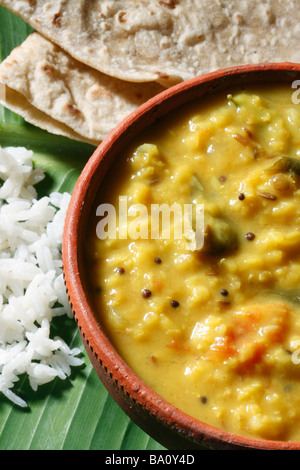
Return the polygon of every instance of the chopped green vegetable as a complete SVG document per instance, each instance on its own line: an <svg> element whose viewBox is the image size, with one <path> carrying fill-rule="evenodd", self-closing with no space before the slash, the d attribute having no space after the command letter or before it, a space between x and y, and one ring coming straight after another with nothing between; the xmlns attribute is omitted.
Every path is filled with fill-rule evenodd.
<svg viewBox="0 0 300 470"><path fill-rule="evenodd" d="M216 218L208 215L204 217L207 221L204 228L204 239L202 248L198 251L208 254L217 254L226 252L234 250L237 246L237 237L235 232L231 225L226 221L220 218Z"/></svg>
<svg viewBox="0 0 300 470"><path fill-rule="evenodd" d="M205 191L201 183L196 175L193 175L191 182L191 195L193 203L204 203L204 220L205 222L203 236L203 242L202 247L197 250L202 253L214 255L234 250L237 246L237 235L233 226L225 218L212 216L206 208L205 210L205 203L208 202L208 198L205 194ZM193 228L195 231L195 222L193 219Z"/></svg>
<svg viewBox="0 0 300 470"><path fill-rule="evenodd" d="M274 294L284 298L294 304L299 304L300 302L300 291L294 290L289 291L280 289L282 290L275 290Z"/></svg>
<svg viewBox="0 0 300 470"><path fill-rule="evenodd" d="M278 172L287 172L291 171L298 175L300 175L300 160L297 159L292 157L285 156L281 156L265 171L277 173Z"/></svg>

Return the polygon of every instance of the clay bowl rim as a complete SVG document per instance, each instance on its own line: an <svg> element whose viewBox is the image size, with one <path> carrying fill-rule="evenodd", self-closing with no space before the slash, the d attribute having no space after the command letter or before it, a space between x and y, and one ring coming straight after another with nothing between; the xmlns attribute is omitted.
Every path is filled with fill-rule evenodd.
<svg viewBox="0 0 300 470"><path fill-rule="evenodd" d="M231 67L215 71L178 84L162 92L142 105L129 115L114 129L107 136L90 157L79 177L72 194L65 222L62 247L63 271L69 301L87 352L97 373L101 379L101 371L105 371L109 378L125 396L142 407L148 413L163 423L166 428L170 427L184 437L196 443L207 442L222 448L222 446L237 449L288 450L300 450L300 442L289 442L250 438L218 429L185 414L166 401L143 382L129 367L116 351L94 317L88 297L84 274L82 274L83 254L80 245L84 236L84 231L94 198L100 184L119 151L145 127L171 111L192 100L195 94L203 95L227 88L236 83L254 83L253 79L263 82L269 80L274 82L284 80L291 83L296 79L300 79L300 64L284 62Z"/></svg>

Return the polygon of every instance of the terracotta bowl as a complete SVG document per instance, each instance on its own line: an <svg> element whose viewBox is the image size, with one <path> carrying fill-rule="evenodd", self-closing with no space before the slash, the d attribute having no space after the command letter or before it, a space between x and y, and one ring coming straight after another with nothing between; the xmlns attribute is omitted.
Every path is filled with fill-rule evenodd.
<svg viewBox="0 0 300 470"><path fill-rule="evenodd" d="M83 250L86 233L86 225L95 197L108 170L121 151L134 137L148 126L183 104L235 85L267 83L285 81L289 83L300 78L300 64L283 63L242 66L216 71L179 84L165 91L142 105L111 132L96 150L87 163L77 183L72 196L66 220L63 242L63 261L65 280L69 298L82 339L90 359L99 377L113 398L138 426L167 448L180 450L209 449L237 449L300 450L300 443L271 441L247 438L220 430L210 426L183 413L167 402L147 386L127 365L112 346L93 315L93 306L89 299L89 287L86 281L86 268Z"/></svg>

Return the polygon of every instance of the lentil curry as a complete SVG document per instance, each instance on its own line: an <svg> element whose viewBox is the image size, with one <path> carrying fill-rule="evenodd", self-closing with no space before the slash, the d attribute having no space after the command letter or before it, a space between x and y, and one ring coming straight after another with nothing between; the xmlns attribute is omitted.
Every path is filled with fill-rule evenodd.
<svg viewBox="0 0 300 470"><path fill-rule="evenodd" d="M300 335L300 106L292 103L290 85L277 84L270 87L236 89L192 104L160 122L136 139L114 166L97 201L112 204L117 210L120 195L127 196L130 204L141 204L149 208L154 203L183 204L199 202L204 204L204 243L200 249L188 250L184 239L107 238L100 240L96 235L96 225L100 220L94 215L88 246L90 281L93 289L96 315L116 348L129 365L146 383L167 400L183 411L218 428L248 436L279 440L300 440L300 367L298 356Z"/></svg>

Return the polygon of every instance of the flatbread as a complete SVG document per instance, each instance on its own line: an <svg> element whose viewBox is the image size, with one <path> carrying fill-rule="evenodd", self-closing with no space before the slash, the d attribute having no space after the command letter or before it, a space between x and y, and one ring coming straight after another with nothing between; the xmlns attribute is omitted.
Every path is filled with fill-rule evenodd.
<svg viewBox="0 0 300 470"><path fill-rule="evenodd" d="M89 143L93 145L98 145L98 142L87 139L80 135L79 135L67 126L53 119L46 114L32 106L24 97L23 95L5 86L5 90L0 97L0 103L6 106L7 108L23 117L27 122L51 133L69 138L73 140Z"/></svg>
<svg viewBox="0 0 300 470"><path fill-rule="evenodd" d="M106 74L128 81L159 81L166 86L216 69L234 65L250 63L287 61L300 62L300 9L298 0L108 0L7 0L0 0L0 4L19 15L37 31L63 48L76 59Z"/></svg>
<svg viewBox="0 0 300 470"><path fill-rule="evenodd" d="M2 102L5 106L12 108L30 122L40 126L55 133L59 130L66 133L68 129L70 134L96 145L127 115L145 101L163 90L162 86L155 82L143 83L129 83L105 75L77 61L59 47L36 32L32 32L20 46L14 49L11 53L0 65L0 82L7 87L6 98ZM34 115L34 109L40 112Z"/></svg>

